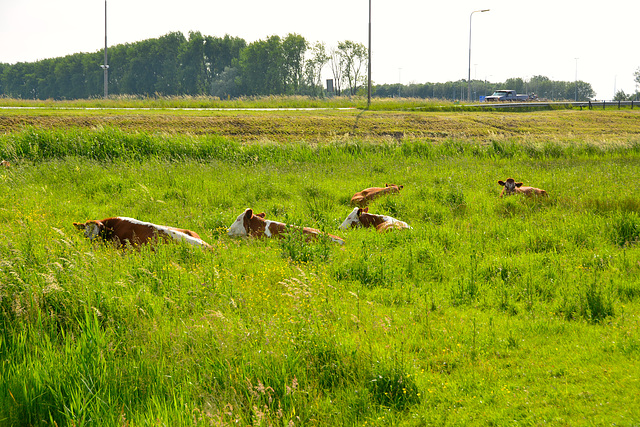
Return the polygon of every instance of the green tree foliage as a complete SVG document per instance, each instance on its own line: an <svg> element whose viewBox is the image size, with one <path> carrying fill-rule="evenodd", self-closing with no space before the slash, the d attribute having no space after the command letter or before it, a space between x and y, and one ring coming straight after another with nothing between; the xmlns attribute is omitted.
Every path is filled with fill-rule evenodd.
<svg viewBox="0 0 640 427"><path fill-rule="evenodd" d="M240 88L237 82L239 78L239 69L234 67L226 67L212 83L211 94L222 99L227 98L236 97L241 95Z"/></svg>
<svg viewBox="0 0 640 427"><path fill-rule="evenodd" d="M342 91L342 87L344 64L343 65L344 59L340 51L336 48L332 48L330 51L330 63L331 71L333 76L334 88L336 94L340 95Z"/></svg>
<svg viewBox="0 0 640 427"><path fill-rule="evenodd" d="M322 71L330 63L336 93L356 94L365 82L368 53L364 45L347 40L328 51L323 43L309 44L301 35L289 34L283 39L276 35L248 44L244 40L226 35L222 38L203 35L199 32L190 32L188 39L179 31L157 38L129 44L116 45L108 49L109 77L109 93L113 95L211 95L223 98L247 95L265 95L300 94L318 96L323 95ZM30 63L0 64L0 96L28 99L76 99L102 96L104 50L93 53L82 53ZM576 96L581 101L595 98L595 93L589 83L554 81L544 76L535 76L530 79L512 78L500 84L474 79L472 86L474 99L490 94L496 89L513 89L520 93L534 93L545 100L573 100ZM372 89L376 97L391 97L395 96L457 100L466 99L466 80L438 83L377 85ZM640 85L640 68L634 72L635 81Z"/></svg>
<svg viewBox="0 0 640 427"><path fill-rule="evenodd" d="M632 95L628 95L622 90L618 90L615 95L613 99L615 101L628 101L633 100L635 95L631 94Z"/></svg>
<svg viewBox="0 0 640 427"><path fill-rule="evenodd" d="M285 80L283 67L284 59L284 53L281 38L274 35L265 40L261 40L251 43L241 52L240 59L240 65L242 72L242 78L241 82L244 93L248 95L259 95L282 94L284 90L284 84Z"/></svg>
<svg viewBox="0 0 640 427"><path fill-rule="evenodd" d="M150 39L135 43L112 46L108 50L109 76L109 94L121 94L142 95L203 95L211 93L213 81L228 67L238 60L240 52L247 44L244 40L227 36L220 38L205 36L198 32L190 33L188 41L181 32L174 32L156 39ZM71 99L97 97L103 94L103 71L100 67L104 60L104 50L98 52L77 54L30 63L4 64L0 68L0 95L29 99Z"/></svg>
<svg viewBox="0 0 640 427"><path fill-rule="evenodd" d="M206 37L204 41L204 51L206 66L209 78L215 81L228 67L235 67L237 62L240 57L240 52L246 47L246 43L244 39L232 37L226 34L223 38Z"/></svg>
<svg viewBox="0 0 640 427"><path fill-rule="evenodd" d="M290 34L282 40L279 36L272 36L265 40L260 40L250 44L240 52L240 58L239 62L241 90L245 95L266 95L299 94L307 90L304 77L305 63L305 55L310 44L301 36L296 34Z"/></svg>
<svg viewBox="0 0 640 427"><path fill-rule="evenodd" d="M200 32L191 32L189 36L188 42L183 44L179 53L180 73L179 72L182 93L188 95L198 95L206 92L208 76L208 71L206 65L204 52L205 40Z"/></svg>
<svg viewBox="0 0 640 427"><path fill-rule="evenodd" d="M505 89L515 90L518 93L524 93L526 92L524 79L520 78L510 78L505 81L504 88Z"/></svg>
<svg viewBox="0 0 640 427"><path fill-rule="evenodd" d="M287 88L287 92L291 94L298 94L301 86L304 85L304 74L305 54L308 49L309 45L305 38L296 34L289 34L284 40L282 44L284 56L285 80L285 84Z"/></svg>
<svg viewBox="0 0 640 427"><path fill-rule="evenodd" d="M132 44L120 45L108 50L109 57L109 92L113 94L126 94L149 95L157 93L167 95L175 95L181 92L182 88L178 79L179 73L178 55L181 49L187 42L182 33L171 33L157 39L151 39Z"/></svg>
<svg viewBox="0 0 640 427"><path fill-rule="evenodd" d="M340 57L340 63L342 67L342 73L348 85L349 94L354 95L357 93L358 85L364 83L363 70L368 59L367 48L362 44L347 40L338 44L338 54Z"/></svg>
<svg viewBox="0 0 640 427"><path fill-rule="evenodd" d="M305 68L306 86L312 91L308 94L315 96L319 96L323 93L322 86L322 70L329 61L330 57L326 52L326 47L324 43L318 42L311 46L311 58L305 62Z"/></svg>

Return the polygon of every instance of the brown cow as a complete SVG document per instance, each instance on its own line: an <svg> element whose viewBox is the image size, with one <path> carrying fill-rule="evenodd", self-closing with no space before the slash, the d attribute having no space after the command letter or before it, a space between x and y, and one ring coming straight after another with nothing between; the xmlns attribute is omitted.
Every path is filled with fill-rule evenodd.
<svg viewBox="0 0 640 427"><path fill-rule="evenodd" d="M366 227L364 228L374 227L380 232L392 229L407 229L411 228L407 223L385 215L372 214L368 213L368 207L363 209L357 207L351 212L340 226L339 229L347 229L351 227Z"/></svg>
<svg viewBox="0 0 640 427"><path fill-rule="evenodd" d="M8 168L12 167L11 166L10 162L6 160L2 160L1 162L0 160L0 167Z"/></svg>
<svg viewBox="0 0 640 427"><path fill-rule="evenodd" d="M255 237L284 237L283 234L287 232L287 228L292 227L282 223L265 219L266 213L253 214L252 209L248 208L243 213L238 216L236 220L228 229L228 235L232 237L244 237L248 236ZM342 245L345 243L343 239L332 235L323 233L319 230L307 227L294 227L301 231L310 238L316 238L320 235L325 235L333 241Z"/></svg>
<svg viewBox="0 0 640 427"><path fill-rule="evenodd" d="M112 241L122 247L128 244L135 246L152 242L156 242L161 238L166 241L183 241L195 246L200 246L209 247L210 245L202 240L198 234L193 231L144 222L132 218L122 217L113 217L100 220L90 220L83 223L72 223L76 228L83 231L85 236L91 240L99 237L107 241Z"/></svg>
<svg viewBox="0 0 640 427"><path fill-rule="evenodd" d="M359 192L355 193L351 200L351 204L356 206L365 207L372 201L376 198L384 194L397 193L403 188L403 185L385 184L385 187L374 187L368 188Z"/></svg>
<svg viewBox="0 0 640 427"><path fill-rule="evenodd" d="M501 180L498 181L498 184L504 187L499 197L503 197L504 195L523 194L528 197L537 196L542 196L547 197L547 191L538 188L526 186L524 188L522 182L517 182L512 178L508 178L506 182Z"/></svg>

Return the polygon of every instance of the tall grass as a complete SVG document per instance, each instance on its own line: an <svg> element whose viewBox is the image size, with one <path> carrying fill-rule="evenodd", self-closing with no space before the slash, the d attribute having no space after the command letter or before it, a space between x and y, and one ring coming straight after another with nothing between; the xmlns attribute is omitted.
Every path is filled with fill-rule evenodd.
<svg viewBox="0 0 640 427"><path fill-rule="evenodd" d="M56 129L50 130L29 127L22 131L0 135L0 156L4 159L27 161L38 161L76 157L99 161L126 160L140 161L157 157L169 160L217 160L242 164L305 162L338 162L365 156L432 160L444 157L458 157L500 160L561 160L577 158L600 158L604 156L617 155L636 158L640 153L640 141L631 141L627 144L606 145L588 142L569 144L554 144L526 141L495 139L489 145L448 138L442 142L409 139L398 141L384 141L374 144L356 139L336 139L314 144L300 142L279 144L267 142L243 144L232 138L216 135L195 136L191 135L174 135L170 136L141 131L132 133L109 127L98 130L76 128L65 130ZM385 170L384 161L379 166L374 164L373 168Z"/></svg>
<svg viewBox="0 0 640 427"><path fill-rule="evenodd" d="M27 100L4 98L0 98L0 106L15 107L21 106L34 107L63 108L129 108L190 109L213 108L221 109L258 108L288 109L299 108L367 108L367 98L360 96L317 97L299 96L279 96L241 97L228 100L207 96L156 96L152 97L121 95L115 95L106 100L102 98L58 101L60 100ZM393 110L415 108L445 108L453 105L451 101L413 98L390 99L384 98L374 98L370 109L383 110Z"/></svg>
<svg viewBox="0 0 640 427"><path fill-rule="evenodd" d="M268 96L250 97L246 96L232 99L222 99L210 96L157 96L113 95L106 99L100 98L69 100L31 100L0 97L0 106L7 107L85 108L178 109L201 109L205 108L222 109L255 108L289 109L306 108L352 108L379 111L413 110L420 111L478 111L479 108L442 99L402 97L398 98L372 98L370 104L366 96L338 96L320 97L298 96ZM555 109L571 109L571 105L567 103L549 107L541 107L533 105L529 107L520 107L519 111L529 111ZM491 108L485 105L481 108L486 111Z"/></svg>
<svg viewBox="0 0 640 427"><path fill-rule="evenodd" d="M450 140L438 145L416 140L371 144L352 139L315 144L243 144L217 136L165 136L108 129L51 131L32 129L0 136L0 156L13 160L11 168L0 170L0 361L0 425L346 425L589 424L638 424L640 410L634 393L638 371L638 319L640 291L640 248L637 234L639 181L635 178L640 165L638 146L608 148L587 142L573 148L563 144L538 146L501 141L490 144ZM107 244L84 240L70 222L120 215L192 229L212 245L210 251L179 244L120 251ZM224 230L247 206L289 224L312 226L345 238L345 247L324 240L308 243L294 233L281 240L228 239ZM337 231L355 191L385 182L403 184L402 193L374 201L369 210L406 220L414 229L382 234L363 229ZM547 190L546 199L500 198L497 180L511 176Z"/></svg>

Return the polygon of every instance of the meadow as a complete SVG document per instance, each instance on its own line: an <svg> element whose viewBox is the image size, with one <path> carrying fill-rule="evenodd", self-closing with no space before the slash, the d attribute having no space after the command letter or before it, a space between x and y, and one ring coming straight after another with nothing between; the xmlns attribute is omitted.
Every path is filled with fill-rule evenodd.
<svg viewBox="0 0 640 427"><path fill-rule="evenodd" d="M66 111L1 112L0 157L12 163L0 175L0 425L117 426L176 425L636 425L640 424L640 179L640 111L450 112L321 111L309 112L232 112ZM119 215L191 229L213 246L208 250L174 243L126 250L86 240L71 222ZM230 239L225 230L247 206L285 223L316 227L346 239L343 247L323 239L310 243L294 233L281 240ZM373 201L369 210L407 221L413 229L381 234L363 229L339 231L337 227L351 210L350 197L358 190L387 183L404 184L402 193ZM549 198L499 197L498 180L510 177L547 190Z"/></svg>

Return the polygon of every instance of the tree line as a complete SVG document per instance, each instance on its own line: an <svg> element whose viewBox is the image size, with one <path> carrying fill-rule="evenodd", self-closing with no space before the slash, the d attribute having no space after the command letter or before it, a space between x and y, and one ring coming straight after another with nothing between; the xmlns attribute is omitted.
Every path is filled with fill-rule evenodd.
<svg viewBox="0 0 640 427"><path fill-rule="evenodd" d="M190 32L188 38L178 31L158 38L108 47L108 90L110 95L174 96L178 95L230 97L270 95L302 95L319 96L324 94L321 72L331 61L336 83L336 94L355 94L364 83L362 69L367 60L366 50L363 45L349 41L342 42L328 52L324 43L310 44L303 36L290 34L283 38L275 35L249 44L243 39L229 36L219 37L205 36L198 32ZM102 96L104 86L104 72L100 66L104 61L104 49L94 53L81 53L29 63L0 64L0 95L25 99L82 99Z"/></svg>
<svg viewBox="0 0 640 427"><path fill-rule="evenodd" d="M580 80L576 82L554 81L545 76L535 76L528 80L520 78L511 78L499 83L480 80L471 80L471 97L473 101L479 101L485 96L491 95L495 90L504 89L512 89L519 93L535 95L542 100L573 100L577 97L577 101L585 101L594 97L595 93L590 84ZM455 100L467 100L468 92L468 85L467 80L462 79L457 81L451 81L444 83L428 83L420 84L412 83L407 85L393 84L377 85L375 91L376 95L382 97L404 97L433 98Z"/></svg>
<svg viewBox="0 0 640 427"><path fill-rule="evenodd" d="M328 50L323 42L310 43L301 35L289 34L283 38L276 35L247 44L244 39L230 36L219 37L205 36L198 32L190 32L188 38L179 31L161 37L108 48L108 87L110 95L169 96L184 95L197 96L201 95L231 98L242 96L286 95L327 96L327 88L322 80L323 70L329 67L333 83L333 95L354 95L366 92L367 48L362 44L347 40ZM29 63L0 64L0 96L27 99L83 99L103 96L103 74L104 50L93 53L81 53ZM514 89L520 93L535 93L544 99L571 99L586 100L596 95L588 82L555 82L543 76L537 76L526 81L520 78L510 79L503 83L472 80L472 95L475 101L497 89ZM466 99L467 89L466 79L442 83L373 85L373 96L384 97L395 96L457 100Z"/></svg>

